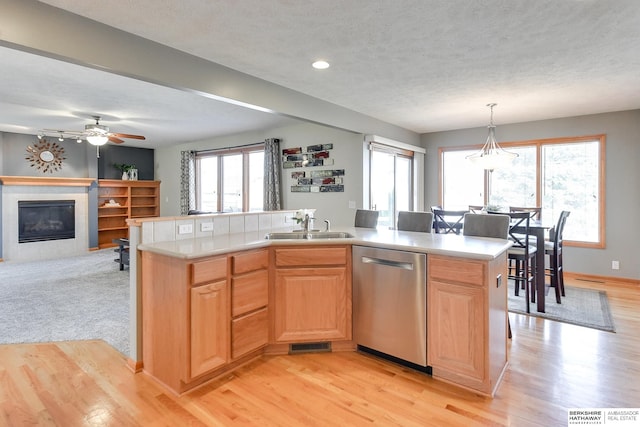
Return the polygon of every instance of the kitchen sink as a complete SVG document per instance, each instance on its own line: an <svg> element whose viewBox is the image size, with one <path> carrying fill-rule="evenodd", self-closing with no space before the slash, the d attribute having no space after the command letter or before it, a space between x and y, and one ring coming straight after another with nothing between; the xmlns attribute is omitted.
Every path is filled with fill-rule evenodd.
<svg viewBox="0 0 640 427"><path fill-rule="evenodd" d="M301 232L295 231L297 232L275 232L266 234L265 238L269 240L297 240L304 239L309 240L338 239L351 238L355 237L351 234L346 232L337 232L327 231L311 232L307 233Z"/></svg>

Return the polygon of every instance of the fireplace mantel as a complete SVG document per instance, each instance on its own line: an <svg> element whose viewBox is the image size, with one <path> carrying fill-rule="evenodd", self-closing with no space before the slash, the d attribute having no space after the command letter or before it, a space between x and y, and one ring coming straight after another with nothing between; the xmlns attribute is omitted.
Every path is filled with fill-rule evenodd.
<svg viewBox="0 0 640 427"><path fill-rule="evenodd" d="M0 182L2 185L25 186L62 186L85 187L91 186L97 179L95 178L78 178L56 177L44 177L22 176L0 176Z"/></svg>

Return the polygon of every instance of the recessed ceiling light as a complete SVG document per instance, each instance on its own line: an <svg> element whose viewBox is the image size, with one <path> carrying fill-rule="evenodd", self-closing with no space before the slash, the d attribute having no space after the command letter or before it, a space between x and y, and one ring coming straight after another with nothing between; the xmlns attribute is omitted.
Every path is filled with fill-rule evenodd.
<svg viewBox="0 0 640 427"><path fill-rule="evenodd" d="M312 66L316 69L326 69L330 67L330 65L328 62L321 60L313 62Z"/></svg>

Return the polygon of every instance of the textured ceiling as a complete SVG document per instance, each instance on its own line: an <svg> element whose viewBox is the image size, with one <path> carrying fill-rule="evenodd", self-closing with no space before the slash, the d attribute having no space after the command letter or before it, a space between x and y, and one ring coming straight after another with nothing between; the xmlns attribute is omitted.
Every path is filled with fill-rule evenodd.
<svg viewBox="0 0 640 427"><path fill-rule="evenodd" d="M45 0L46 3L277 84L420 133L481 126L488 122L487 102L498 102L495 112L496 124L511 123L640 108L640 3L636 0L489 0L480 2L465 0L432 1L326 0L321 1L259 0L223 1L121 0ZM189 117L201 121L197 111L214 107L210 99L193 102L193 96L164 88L150 88L148 83L130 82L131 99L107 99L102 111L114 111L114 117L130 117L127 104L155 102L155 90L165 97L170 90L177 103L149 109L153 117L132 117L142 128L130 133L140 133L153 123L147 119L169 120ZM331 68L320 72L310 68L311 61L320 58L330 61ZM120 77L99 78L101 87L120 83ZM215 134L214 130L201 128L197 124L185 127ZM265 121L280 119L250 111ZM249 113L233 107L227 114ZM64 76L57 76L60 85L64 84ZM109 102L117 105L109 110Z"/></svg>

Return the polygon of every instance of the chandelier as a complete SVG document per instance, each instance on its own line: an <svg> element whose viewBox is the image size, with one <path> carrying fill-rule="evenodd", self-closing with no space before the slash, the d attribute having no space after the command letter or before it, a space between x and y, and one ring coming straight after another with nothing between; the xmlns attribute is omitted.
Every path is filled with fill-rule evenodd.
<svg viewBox="0 0 640 427"><path fill-rule="evenodd" d="M492 171L495 169L508 167L511 163L519 154L507 151L500 147L496 141L495 136L495 126L493 123L493 108L498 104L494 103L491 103L486 105L491 108L490 122L488 126L489 133L486 142L480 151L466 157L468 159L473 163L486 170Z"/></svg>

